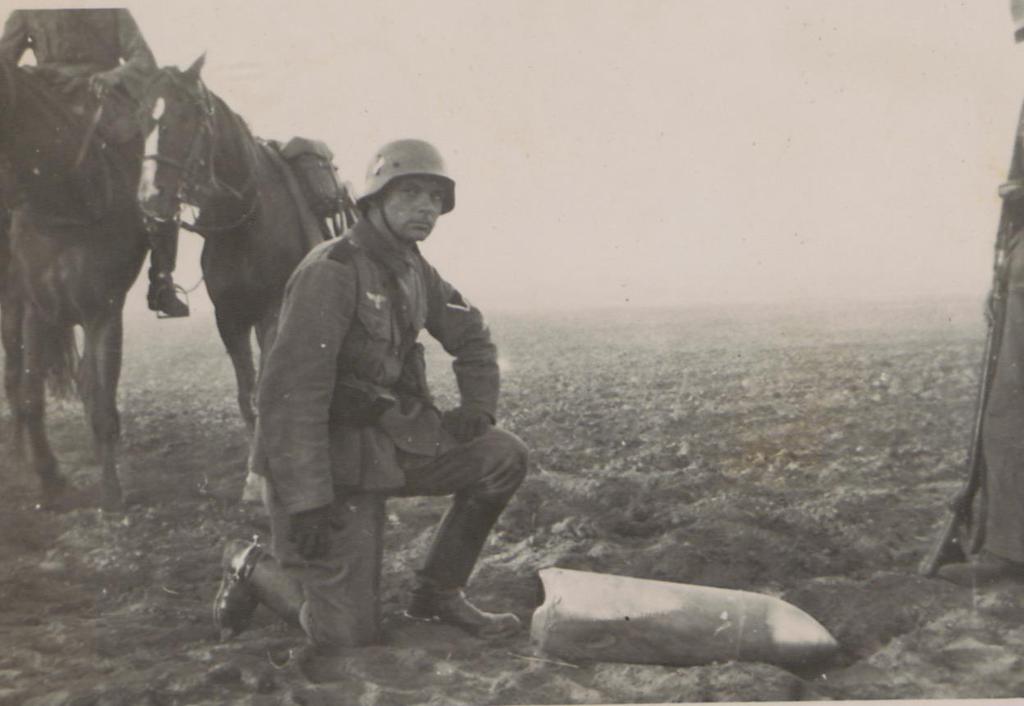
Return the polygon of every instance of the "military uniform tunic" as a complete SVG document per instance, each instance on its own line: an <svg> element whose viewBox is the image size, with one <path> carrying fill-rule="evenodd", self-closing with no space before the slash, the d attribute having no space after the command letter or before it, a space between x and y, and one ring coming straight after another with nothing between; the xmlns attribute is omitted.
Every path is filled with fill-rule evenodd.
<svg viewBox="0 0 1024 706"><path fill-rule="evenodd" d="M0 60L17 63L28 48L34 52L37 67L64 79L78 79L105 71L114 71L129 94L137 97L145 81L157 68L154 57L130 13L125 9L61 9L57 10L15 10L8 16L0 42Z"/></svg>
<svg viewBox="0 0 1024 706"><path fill-rule="evenodd" d="M415 365L415 342L423 327L451 354L463 405L495 416L500 387L496 350L481 314L430 266L415 247L406 247L362 220L341 239L325 242L306 255L286 285L278 332L260 377L254 470L270 479L282 503L290 513L330 504L336 486L352 491L390 491L404 486L406 478L397 454L434 457L453 447L454 441L442 428L440 414L431 402L429 391L403 380ZM349 421L352 384L367 391L395 397L398 402L371 424Z"/></svg>

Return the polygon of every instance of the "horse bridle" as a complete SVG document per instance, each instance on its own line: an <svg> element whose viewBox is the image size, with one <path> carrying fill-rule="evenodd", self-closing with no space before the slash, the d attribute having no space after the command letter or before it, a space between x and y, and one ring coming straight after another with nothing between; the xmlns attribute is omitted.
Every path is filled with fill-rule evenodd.
<svg viewBox="0 0 1024 706"><path fill-rule="evenodd" d="M255 180L255 175L251 173L245 184L239 189L217 178L214 166L215 105L201 83L197 83L199 94L195 97L194 106L201 117L199 124L193 135L183 160L178 160L158 153L143 155L143 162L152 161L159 165L166 165L179 172L178 187L175 197L178 203L191 203L202 209L199 201L219 192L226 193L242 202L246 202L246 195ZM228 224L205 224L201 226L180 222L181 226L194 232L231 230L252 217L260 201L254 193L249 204L240 218ZM182 88L187 95L191 93L173 74L164 72L164 76ZM152 119L145 115L142 119ZM160 129L158 124L154 129Z"/></svg>

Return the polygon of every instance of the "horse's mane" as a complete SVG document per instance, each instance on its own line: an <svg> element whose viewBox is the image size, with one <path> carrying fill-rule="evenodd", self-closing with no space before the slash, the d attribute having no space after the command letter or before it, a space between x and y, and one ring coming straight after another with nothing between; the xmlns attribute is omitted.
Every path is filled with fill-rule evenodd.
<svg viewBox="0 0 1024 706"><path fill-rule="evenodd" d="M260 142L251 130L246 120L231 108L227 102L207 86L200 76L188 77L186 72L174 67L166 67L160 70L179 85L183 86L193 99L202 104L208 103L212 109L212 119L215 132L219 137L230 137L243 151L242 157L248 170L255 168L259 158Z"/></svg>
<svg viewBox="0 0 1024 706"><path fill-rule="evenodd" d="M231 108L226 102L214 92L210 91L211 98L214 102L215 116L219 115L226 123L231 133L235 134L239 143L245 152L244 159L249 169L254 169L259 159L260 142L254 134L245 119Z"/></svg>

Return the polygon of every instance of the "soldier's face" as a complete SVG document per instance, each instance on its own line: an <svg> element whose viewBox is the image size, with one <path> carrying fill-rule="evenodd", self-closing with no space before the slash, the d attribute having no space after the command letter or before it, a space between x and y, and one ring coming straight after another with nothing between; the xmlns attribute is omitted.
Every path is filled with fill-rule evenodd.
<svg viewBox="0 0 1024 706"><path fill-rule="evenodd" d="M398 179L387 189L381 200L381 209L391 230L398 238L407 242L419 242L425 240L430 234L442 210L446 189L444 182L428 176L406 176Z"/></svg>

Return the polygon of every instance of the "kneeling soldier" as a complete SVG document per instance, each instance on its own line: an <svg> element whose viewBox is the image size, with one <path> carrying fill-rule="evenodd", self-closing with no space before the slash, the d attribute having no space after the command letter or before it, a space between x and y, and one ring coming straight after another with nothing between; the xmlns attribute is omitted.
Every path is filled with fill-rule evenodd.
<svg viewBox="0 0 1024 706"><path fill-rule="evenodd" d="M223 557L224 576L213 610L221 634L236 634L246 627L259 602L303 629L315 646L354 646L376 642L379 628L379 589L386 496L453 495L453 503L440 523L406 611L413 618L451 623L480 636L504 635L519 629L514 614L493 614L477 609L462 593L490 531L528 470L528 452L522 440L493 426L500 382L495 349L482 316L421 255L416 244L429 236L439 216L454 208L454 184L434 146L418 140L401 140L382 147L371 164L360 206L363 218L341 238L318 245L299 265L288 282L276 337L261 375L254 459L266 479L265 500L271 520L272 543L268 553L257 544L229 543ZM426 384L422 345L415 340L423 327L452 355L462 405L443 414L433 406Z"/></svg>

